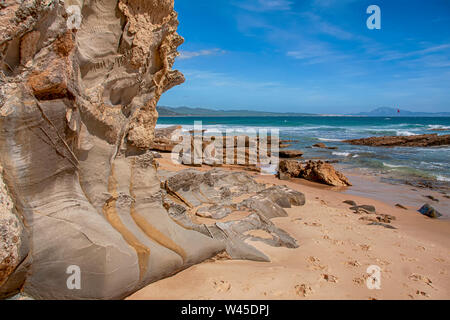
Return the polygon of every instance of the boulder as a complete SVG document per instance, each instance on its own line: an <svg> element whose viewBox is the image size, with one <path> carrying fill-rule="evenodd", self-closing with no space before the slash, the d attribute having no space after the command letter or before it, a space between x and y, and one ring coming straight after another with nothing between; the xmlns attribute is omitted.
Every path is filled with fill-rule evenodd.
<svg viewBox="0 0 450 320"><path fill-rule="evenodd" d="M295 177L299 177L300 173L302 169L302 165L301 162L294 160L280 160L279 165L279 177L284 176Z"/></svg>
<svg viewBox="0 0 450 320"><path fill-rule="evenodd" d="M278 173L278 177L286 179L287 177L300 178L319 183L335 186L351 186L351 185L347 178L340 172L335 170L331 164L320 161L309 161L305 163L294 160L280 160Z"/></svg>
<svg viewBox="0 0 450 320"><path fill-rule="evenodd" d="M315 162L313 161L308 161L302 169L300 173L299 177L311 181L329 185L334 186L351 186L351 184L345 176L340 172L334 169L334 168L331 164L325 163L319 160Z"/></svg>
<svg viewBox="0 0 450 320"><path fill-rule="evenodd" d="M442 214L436 210L430 205L428 204L424 204L418 211L423 215L425 215L431 218L438 218L442 216Z"/></svg>

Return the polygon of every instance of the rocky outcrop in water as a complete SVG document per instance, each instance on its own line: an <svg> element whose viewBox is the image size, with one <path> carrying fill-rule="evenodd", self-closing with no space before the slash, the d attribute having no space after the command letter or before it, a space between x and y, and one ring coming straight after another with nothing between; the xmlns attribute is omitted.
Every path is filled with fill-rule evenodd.
<svg viewBox="0 0 450 320"><path fill-rule="evenodd" d="M172 69L178 46L184 41L176 32L178 21L172 0L157 0L65 1L50 0L30 1L6 0L0 6L0 162L4 169L3 179L11 199L1 213L1 229L2 243L0 281L0 294L9 295L21 289L35 298L55 299L103 299L122 298L148 284L208 258L225 249L223 242L201 233L182 227L170 217L163 206L162 195L152 153L146 152L155 140L156 104L165 91L184 81L183 75ZM80 270L80 287L67 285L72 270Z"/></svg>
<svg viewBox="0 0 450 320"><path fill-rule="evenodd" d="M298 150L280 150L279 153L280 158L298 158L302 157L303 153L302 151Z"/></svg>
<svg viewBox="0 0 450 320"><path fill-rule="evenodd" d="M361 145L383 147L392 147L396 146L409 147L422 147L439 146L450 145L450 135L425 134L423 135L401 136L394 136L372 137L360 139L347 140L343 141L354 145Z"/></svg>

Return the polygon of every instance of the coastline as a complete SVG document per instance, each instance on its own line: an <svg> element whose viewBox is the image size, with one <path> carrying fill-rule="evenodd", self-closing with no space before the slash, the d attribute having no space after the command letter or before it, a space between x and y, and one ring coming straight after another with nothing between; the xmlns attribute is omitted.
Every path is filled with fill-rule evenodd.
<svg viewBox="0 0 450 320"><path fill-rule="evenodd" d="M213 259L191 267L170 277L151 284L126 299L321 299L447 299L450 295L450 265L449 254L450 221L446 219L431 219L418 213L414 206L403 209L393 206L390 201L381 201L377 198L354 194L350 190L360 187L358 182L355 186L345 189L337 189L298 179L281 181L274 177L250 172L258 182L274 185L285 185L306 195L306 206L287 209L288 217L275 218L273 222L293 236L299 243L299 248L293 249L271 247L261 242L246 240L270 258L271 262ZM343 201L351 199L360 204L374 205L378 212L394 216L393 229L370 225L360 220L361 216L353 213ZM381 290L369 290L366 285L367 269L371 264L381 267ZM171 163L168 153L157 159L160 170L179 171L188 167ZM195 170L211 170L210 166L203 166ZM223 170L245 170L225 166ZM360 179L350 176L353 181ZM213 223L217 220L209 219Z"/></svg>

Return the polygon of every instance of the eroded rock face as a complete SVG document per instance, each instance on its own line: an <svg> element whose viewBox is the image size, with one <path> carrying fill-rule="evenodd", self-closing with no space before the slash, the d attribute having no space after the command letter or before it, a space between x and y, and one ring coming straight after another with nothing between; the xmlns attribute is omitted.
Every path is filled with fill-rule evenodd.
<svg viewBox="0 0 450 320"><path fill-rule="evenodd" d="M296 240L283 230L275 226L269 219L280 217L284 217L288 215L285 209L294 206L301 206L305 204L305 196L301 193L283 186L268 186L258 183L247 173L238 171L233 172L215 169L205 172L198 171L194 169L187 169L177 172L170 172L160 171L159 173L165 192L163 198L164 203L170 215L183 226L195 230L220 241L225 245L228 255L234 259L244 259L260 261L270 261L269 257L244 241L246 240L261 241L273 246L292 248L298 247ZM253 236L250 232L257 230L267 234L267 237ZM231 219L232 214L237 214L240 218ZM198 216L205 220L199 221ZM223 218L229 218L225 222Z"/></svg>
<svg viewBox="0 0 450 320"><path fill-rule="evenodd" d="M4 168L7 186L14 198L16 218L19 212L30 237L32 267L16 268L22 253L17 253L18 244L7 245L13 257L0 278L1 293L7 283L9 292L24 286L25 292L36 298L106 299L123 297L154 281L211 257L225 248L223 243L201 233L182 227L171 218L163 206L160 185L151 153L146 151L152 145L157 114L155 107L163 92L184 81L182 74L171 69L179 46L183 40L176 32L178 23L173 0L120 0L100 1L76 0L63 2L55 0L19 1L7 0L0 5L0 162ZM69 5L79 6L82 16L79 29L69 29L67 22L72 13L66 13ZM70 289L67 284L69 266L78 266L81 272L81 288ZM8 227L7 236L20 234L19 230Z"/></svg>
<svg viewBox="0 0 450 320"><path fill-rule="evenodd" d="M23 283L25 266L29 263L26 259L29 251L29 241L28 236L19 215L16 210L13 200L4 182L3 175L3 169L0 165L0 299L16 293ZM14 272L16 276L11 276Z"/></svg>
<svg viewBox="0 0 450 320"><path fill-rule="evenodd" d="M283 179L287 177L300 178L315 182L332 186L351 186L351 184L347 178L340 172L334 169L332 165L319 160L320 161L309 161L304 163L294 160L281 160L279 166L279 171L278 176Z"/></svg>

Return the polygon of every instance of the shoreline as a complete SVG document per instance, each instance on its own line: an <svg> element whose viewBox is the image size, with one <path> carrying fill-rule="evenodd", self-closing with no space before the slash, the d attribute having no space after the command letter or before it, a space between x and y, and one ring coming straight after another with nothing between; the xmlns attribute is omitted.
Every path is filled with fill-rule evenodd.
<svg viewBox="0 0 450 320"><path fill-rule="evenodd" d="M384 178L383 174L374 174L370 172L359 172L353 168L347 168L336 163L334 167L344 173L351 182L353 186L341 191L346 194L375 199L386 203L393 206L400 204L417 211L423 204L428 203L438 210L443 215L438 219L450 219L450 214L447 209L450 207L450 199L444 197L443 191L429 188L422 188L400 183L392 183L380 181ZM432 196L440 202L433 201L425 196Z"/></svg>
<svg viewBox="0 0 450 320"><path fill-rule="evenodd" d="M378 123L363 130L360 126L353 127L354 123L337 123L333 124L310 122L298 123L294 121L287 126L280 125L280 139L294 140L294 143L289 143L282 150L288 151L292 149L304 151L303 157L298 160L320 160L338 162L346 172L352 172L359 169L368 171L373 175L383 177L386 184L403 184L417 189L441 191L450 194L450 174L447 157L450 153L450 146L406 147L396 146L382 147L367 145L357 145L343 142L349 139L357 140L361 138L371 139L377 137L389 138L395 136L400 137L412 135L425 135L423 131L430 127L444 126L424 122L419 125L425 128L418 128L419 124L401 123L383 126ZM205 122L204 127L206 131L205 135L214 134L217 130L222 131L230 129L235 134L245 134L247 129L266 127L270 129L275 125L263 121L258 126L252 119L247 123L236 121L226 124L219 120L216 124ZM189 131L193 125L190 121L191 117L180 118L176 125L181 125L184 131ZM169 127L174 125L174 121L167 120L157 124L157 128ZM326 143L327 148L313 148L316 143ZM336 130L336 136L331 135ZM299 125L298 130L294 128Z"/></svg>
<svg viewBox="0 0 450 320"><path fill-rule="evenodd" d="M273 299L448 299L450 295L449 257L450 219L431 219L418 213L417 208L408 206L407 210L395 207L390 202L349 192L350 188L361 188L360 183L345 189L338 189L299 179L284 182L270 175L262 175L234 167L222 166L222 170L242 170L253 176L257 182L273 185L285 185L306 195L306 206L287 208L288 216L273 219L274 224L286 231L298 241L300 248L292 249L271 247L259 241L246 240L270 258L271 262L212 259L191 267L170 277L151 284L130 296L127 299ZM374 205L378 212L396 217L392 224L397 229L388 229L381 226L370 225L360 220L361 216L352 212L343 200L353 200L360 204ZM378 265L382 271L381 290L369 290L366 286L367 266ZM190 167L171 163L168 153L157 159L159 170L179 171ZM208 171L213 168L205 165L194 170ZM356 182L359 176L348 176ZM204 219L213 223L218 220Z"/></svg>

